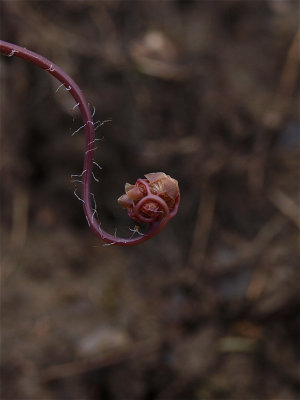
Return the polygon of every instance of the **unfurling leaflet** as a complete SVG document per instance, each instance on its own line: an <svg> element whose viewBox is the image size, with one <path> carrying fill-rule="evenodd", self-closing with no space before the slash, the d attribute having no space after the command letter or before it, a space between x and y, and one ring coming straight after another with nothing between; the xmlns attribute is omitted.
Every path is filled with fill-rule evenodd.
<svg viewBox="0 0 300 400"><path fill-rule="evenodd" d="M173 217L177 212L179 200L179 188L177 180L174 179L162 172L145 174L145 179L138 179L134 186L126 182L125 189L126 194L123 195L117 200L122 207L127 209L129 217L136 221L152 223L160 220L167 216Z"/></svg>

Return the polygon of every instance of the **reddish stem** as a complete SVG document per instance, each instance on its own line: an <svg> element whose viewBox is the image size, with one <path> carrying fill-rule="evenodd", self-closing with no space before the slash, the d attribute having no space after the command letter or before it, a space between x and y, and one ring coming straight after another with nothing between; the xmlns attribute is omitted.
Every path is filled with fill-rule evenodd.
<svg viewBox="0 0 300 400"><path fill-rule="evenodd" d="M90 227L102 240L108 244L113 244L119 246L132 246L144 242L160 232L169 220L176 214L179 203L179 194L176 205L172 211L166 214L158 221L150 222L148 231L143 235L133 238L121 238L110 234L103 230L94 216L94 212L91 199L91 181L95 148L95 133L92 115L88 104L84 96L79 87L68 74L55 64L44 57L25 48L0 40L0 51L7 56L16 56L24 59L36 65L49 73L61 82L70 93L78 105L84 125L85 133L85 150L83 171L85 171L82 176L82 199L84 212L87 220Z"/></svg>

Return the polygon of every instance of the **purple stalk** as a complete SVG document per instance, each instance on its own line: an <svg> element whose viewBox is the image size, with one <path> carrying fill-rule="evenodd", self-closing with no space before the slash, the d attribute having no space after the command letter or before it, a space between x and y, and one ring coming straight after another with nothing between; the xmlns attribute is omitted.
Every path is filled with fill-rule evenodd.
<svg viewBox="0 0 300 400"><path fill-rule="evenodd" d="M24 59L36 65L49 73L61 82L70 93L78 105L84 125L85 133L85 150L83 171L85 171L82 176L82 200L84 212L89 226L102 240L108 244L113 244L119 246L132 246L146 241L158 233L177 212L180 198L179 189L174 204L170 212L165 200L160 197L156 200L148 190L149 199L153 209L153 203L159 207L163 201L161 208L164 212L162 217L158 219L156 215L149 218L149 228L146 233L137 237L125 238L121 238L110 234L103 230L94 216L94 211L92 206L91 191L91 181L95 148L95 133L93 119L89 106L84 96L79 87L68 74L55 64L38 54L19 46L0 40L0 51L7 56L16 56ZM133 208L139 204L132 201ZM144 210L144 214L150 210ZM147 185L146 179L144 184Z"/></svg>

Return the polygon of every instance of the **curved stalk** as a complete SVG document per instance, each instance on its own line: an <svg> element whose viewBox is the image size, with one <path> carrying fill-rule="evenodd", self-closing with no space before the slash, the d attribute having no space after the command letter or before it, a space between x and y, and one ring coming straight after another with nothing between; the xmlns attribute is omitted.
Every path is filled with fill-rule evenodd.
<svg viewBox="0 0 300 400"><path fill-rule="evenodd" d="M26 60L46 71L60 81L70 93L74 99L80 111L84 125L85 133L85 149L82 179L82 200L84 212L89 226L95 233L99 237L106 243L121 246L132 246L144 242L157 234L176 213L178 208L180 198L179 189L176 201L176 205L171 212L164 214L163 218L150 220L148 231L144 234L137 237L125 238L121 238L110 234L103 230L94 216L94 211L92 206L91 191L91 183L93 164L95 149L95 132L93 118L88 103L79 87L69 75L58 66L46 58L23 47L0 40L0 51L7 56L15 56Z"/></svg>

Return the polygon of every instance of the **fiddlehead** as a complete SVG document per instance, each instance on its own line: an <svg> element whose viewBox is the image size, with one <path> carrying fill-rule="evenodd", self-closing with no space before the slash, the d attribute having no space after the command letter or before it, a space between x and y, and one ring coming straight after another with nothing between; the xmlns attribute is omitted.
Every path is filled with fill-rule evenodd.
<svg viewBox="0 0 300 400"><path fill-rule="evenodd" d="M158 233L177 212L180 199L180 194L177 181L160 172L145 175L146 179L138 179L135 185L126 184L125 188L126 194L122 196L118 200L121 206L127 208L129 216L136 221L149 224L149 230L143 235L139 235L138 237L122 238L112 235L103 230L94 216L94 211L92 206L91 191L91 181L95 148L95 132L93 118L88 104L84 96L79 87L68 74L59 67L47 59L38 54L19 46L4 41L0 41L0 51L7 56L16 56L24 59L34 64L43 69L60 81L70 93L73 97L80 111L84 125L85 133L85 146L84 163L82 177L82 200L84 212L89 226L105 243L121 246L129 246L144 242Z"/></svg>

